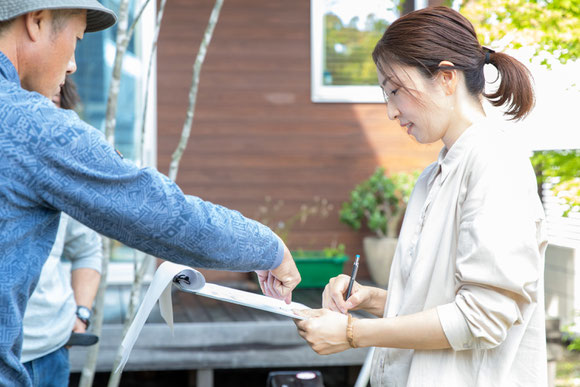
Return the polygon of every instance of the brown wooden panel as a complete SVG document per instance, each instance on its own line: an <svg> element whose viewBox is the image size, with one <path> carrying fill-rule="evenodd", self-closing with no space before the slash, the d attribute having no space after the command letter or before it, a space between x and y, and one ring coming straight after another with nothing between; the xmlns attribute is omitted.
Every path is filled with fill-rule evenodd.
<svg viewBox="0 0 580 387"><path fill-rule="evenodd" d="M289 248L322 247L334 239L346 244L349 254L361 253L363 233L354 232L339 222L337 210L356 184L371 174L377 165L383 165L391 172L421 169L436 159L441 144L427 146L416 144L397 124L387 121L385 105L379 104L313 104L310 99L310 1L228 0L224 4L203 68L191 138L183 158L177 180L185 192L238 210L252 218L267 195L286 202L286 209L311 201L314 196L327 197L335 207L334 215L324 220L313 219L293 233ZM214 2L210 0L174 0L168 1L158 49L158 163L160 171L166 173L184 122L193 63ZM235 279L245 275L209 272L210 279ZM368 271L362 267L361 274L364 278Z"/></svg>

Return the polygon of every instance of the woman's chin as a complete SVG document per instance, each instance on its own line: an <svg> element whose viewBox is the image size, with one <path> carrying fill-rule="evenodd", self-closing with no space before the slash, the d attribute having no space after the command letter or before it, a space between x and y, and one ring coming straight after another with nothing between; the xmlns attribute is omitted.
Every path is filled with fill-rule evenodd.
<svg viewBox="0 0 580 387"><path fill-rule="evenodd" d="M412 138L417 142L421 144L426 144L427 142L420 136L419 136L412 132L410 132L409 135Z"/></svg>
<svg viewBox="0 0 580 387"><path fill-rule="evenodd" d="M421 144L426 145L433 144L440 140L438 139L422 136L413 132L412 132L408 134L411 137L417 142Z"/></svg>

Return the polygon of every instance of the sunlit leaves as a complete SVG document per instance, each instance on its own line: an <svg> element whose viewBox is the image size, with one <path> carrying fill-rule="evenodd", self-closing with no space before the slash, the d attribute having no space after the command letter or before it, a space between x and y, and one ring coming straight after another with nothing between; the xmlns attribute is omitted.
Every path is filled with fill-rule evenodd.
<svg viewBox="0 0 580 387"><path fill-rule="evenodd" d="M580 2L575 0L468 0L461 5L461 13L473 23L479 35L480 42L484 45L492 46L502 49L517 49L523 46L532 46L535 50L536 57L548 53L561 63L565 63L570 60L576 60L580 55ZM541 63L549 67L549 61L543 58Z"/></svg>

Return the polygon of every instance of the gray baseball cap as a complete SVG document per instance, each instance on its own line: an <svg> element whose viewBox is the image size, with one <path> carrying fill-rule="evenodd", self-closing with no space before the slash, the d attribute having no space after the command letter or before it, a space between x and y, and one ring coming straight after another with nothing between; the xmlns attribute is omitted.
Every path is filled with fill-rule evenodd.
<svg viewBox="0 0 580 387"><path fill-rule="evenodd" d="M29 12L45 9L83 9L87 10L87 25L86 32L93 32L102 30L113 26L116 22L117 18L114 12L100 4L98 0L0 0L0 21L9 20Z"/></svg>

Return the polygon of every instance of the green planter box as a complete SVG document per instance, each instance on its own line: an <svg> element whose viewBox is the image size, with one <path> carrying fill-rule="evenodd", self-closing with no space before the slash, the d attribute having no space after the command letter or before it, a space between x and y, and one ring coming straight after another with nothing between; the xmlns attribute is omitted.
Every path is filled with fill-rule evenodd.
<svg viewBox="0 0 580 387"><path fill-rule="evenodd" d="M325 287L329 280L331 278L343 273L343 269L344 263L348 260L348 256L344 255L328 258L325 256L323 251L293 251L292 254L302 279L297 288L321 288Z"/></svg>

